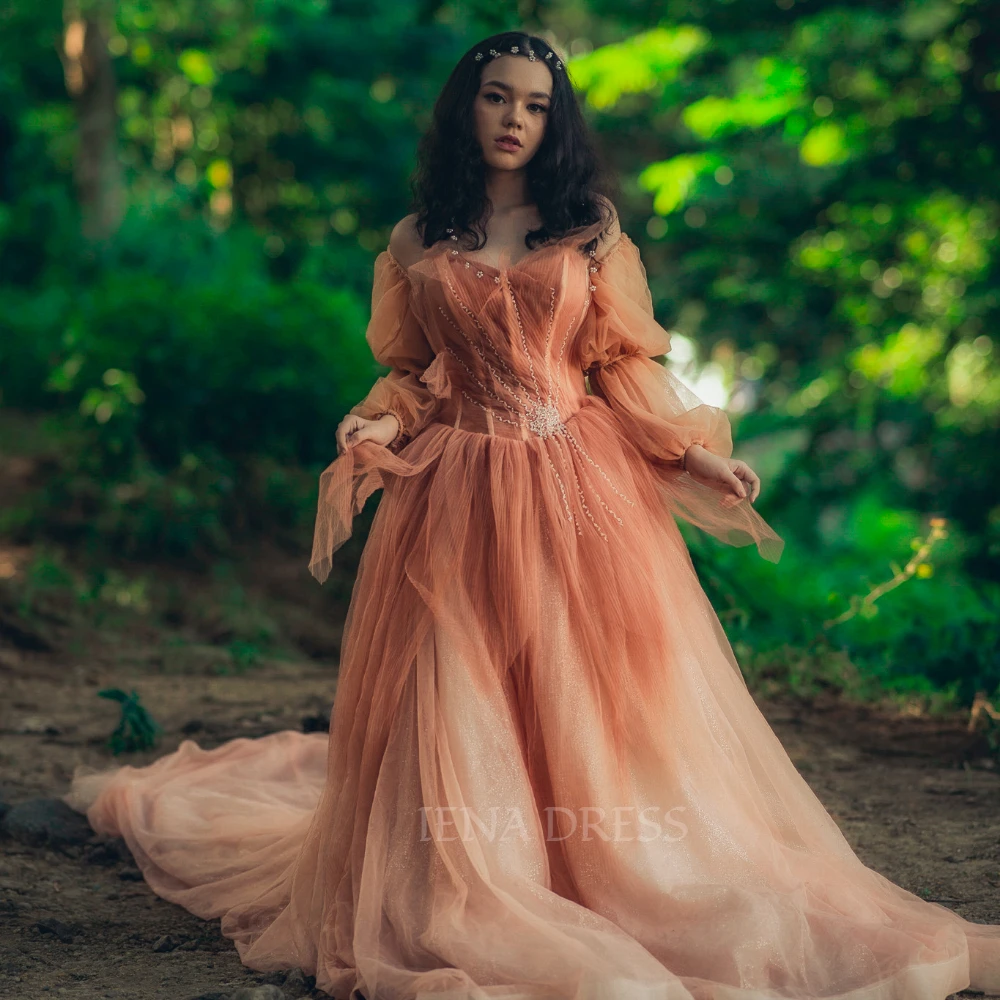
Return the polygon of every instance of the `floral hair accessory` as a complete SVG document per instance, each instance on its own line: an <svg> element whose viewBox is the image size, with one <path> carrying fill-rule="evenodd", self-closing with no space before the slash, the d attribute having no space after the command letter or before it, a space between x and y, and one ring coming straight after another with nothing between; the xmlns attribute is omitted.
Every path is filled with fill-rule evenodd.
<svg viewBox="0 0 1000 1000"><path fill-rule="evenodd" d="M537 57L534 51L529 47L526 50L529 61L537 61ZM502 54L495 49L491 48L487 51L490 57L495 58ZM509 51L512 54L517 54L521 51L518 45L512 45ZM485 56L483 52L477 51L474 58L477 62L482 60ZM556 58L555 65L556 70L564 68L560 59ZM550 50L545 56L545 60L550 60L554 54Z"/></svg>

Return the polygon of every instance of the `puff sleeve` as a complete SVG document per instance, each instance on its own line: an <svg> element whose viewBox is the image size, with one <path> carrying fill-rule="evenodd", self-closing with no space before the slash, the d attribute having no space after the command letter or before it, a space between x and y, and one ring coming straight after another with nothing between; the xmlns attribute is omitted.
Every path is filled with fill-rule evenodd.
<svg viewBox="0 0 1000 1000"><path fill-rule="evenodd" d="M396 415L400 430L388 446L395 453L430 422L438 408L440 401L420 377L433 360L433 353L411 305L411 287L407 273L387 249L375 258L371 316L366 332L366 339L376 360L392 370L379 378L364 399L351 408L350 413L372 420L388 412Z"/></svg>
<svg viewBox="0 0 1000 1000"><path fill-rule="evenodd" d="M763 519L747 497L733 503L731 494L719 485L703 482L683 470L680 463L687 449L696 443L727 460L733 453L731 422L723 409L705 403L655 358L670 351L670 334L655 321L646 272L637 248L624 232L591 274L592 304L581 326L579 364L588 376L593 394L603 399L620 419L624 433L653 467L664 504L674 514L734 547L755 544L762 558L777 563L785 543Z"/></svg>
<svg viewBox="0 0 1000 1000"><path fill-rule="evenodd" d="M587 372L593 393L603 398L622 418L633 441L652 462L679 462L692 443L728 459L732 454L733 446L730 420L723 409L704 403L666 367L653 359L670 351L670 334L656 322L645 270L637 248L624 232L593 274L592 304L581 330L581 367Z"/></svg>
<svg viewBox="0 0 1000 1000"><path fill-rule="evenodd" d="M400 426L395 438L385 447L368 439L347 447L320 475L312 548L308 569L321 584L331 572L333 554L352 534L353 519L372 492L385 486L392 478L416 475L435 457L432 449L424 449L423 455L413 456L409 449L401 454L403 447L431 423L440 405L440 398L431 390L436 381L432 375L429 386L422 379L435 357L412 305L412 288L408 274L387 249L375 258L371 315L365 336L376 360L391 370L377 379L365 398L352 407L350 412L371 419L391 411L397 418Z"/></svg>

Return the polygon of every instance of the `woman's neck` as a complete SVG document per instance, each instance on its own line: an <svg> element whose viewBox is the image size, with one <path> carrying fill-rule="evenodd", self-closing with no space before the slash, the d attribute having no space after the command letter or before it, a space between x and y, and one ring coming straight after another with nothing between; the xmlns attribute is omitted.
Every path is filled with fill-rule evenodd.
<svg viewBox="0 0 1000 1000"><path fill-rule="evenodd" d="M510 171L502 170L493 170L487 175L485 187L487 196L493 207L493 214L507 216L533 208L530 197L526 175L523 170Z"/></svg>

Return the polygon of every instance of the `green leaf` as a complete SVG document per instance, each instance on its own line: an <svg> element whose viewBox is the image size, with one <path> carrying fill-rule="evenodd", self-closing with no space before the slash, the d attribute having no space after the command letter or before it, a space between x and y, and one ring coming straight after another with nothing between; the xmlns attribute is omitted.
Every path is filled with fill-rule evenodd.
<svg viewBox="0 0 1000 1000"><path fill-rule="evenodd" d="M654 193L654 209L658 214L666 216L683 206L687 200L695 183L701 175L714 169L722 163L721 158L713 154L683 154L664 161L649 164L639 175L639 184L645 189Z"/></svg>
<svg viewBox="0 0 1000 1000"><path fill-rule="evenodd" d="M178 60L179 68L192 83L201 86L212 86L216 80L216 75L208 55L203 50L189 49L182 52Z"/></svg>
<svg viewBox="0 0 1000 1000"><path fill-rule="evenodd" d="M685 63L708 45L711 36L702 28L689 25L661 27L633 36L619 43L603 46L585 55L572 59L566 66L575 87L584 93L588 104L596 108L611 108L626 94L645 93L674 80Z"/></svg>
<svg viewBox="0 0 1000 1000"><path fill-rule="evenodd" d="M820 123L808 131L800 145L800 158L806 164L817 167L836 165L845 161L849 155L844 128L837 122L830 121Z"/></svg>

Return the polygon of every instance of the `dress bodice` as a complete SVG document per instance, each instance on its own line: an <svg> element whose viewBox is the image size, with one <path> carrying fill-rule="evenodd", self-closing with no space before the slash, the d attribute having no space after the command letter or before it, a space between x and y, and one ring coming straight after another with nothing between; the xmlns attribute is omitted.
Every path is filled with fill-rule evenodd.
<svg viewBox="0 0 1000 1000"><path fill-rule="evenodd" d="M546 437L560 431L564 419L577 410L586 392L577 338L590 305L594 285L590 276L599 270L601 260L578 249L594 226L548 244L509 265L502 260L498 266L475 260L446 240L433 245L418 262L404 269L387 249L388 262L406 276L411 288L411 307L433 357L420 378L441 400L435 420L493 435Z"/></svg>

